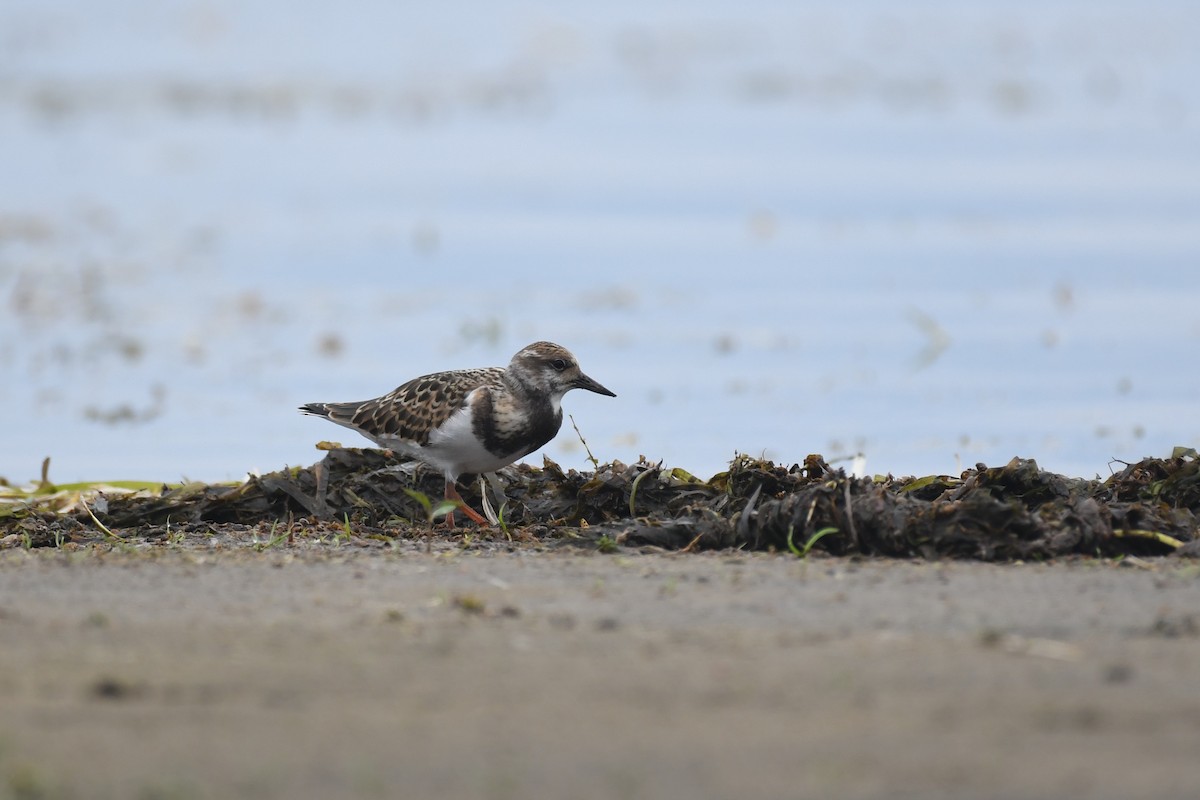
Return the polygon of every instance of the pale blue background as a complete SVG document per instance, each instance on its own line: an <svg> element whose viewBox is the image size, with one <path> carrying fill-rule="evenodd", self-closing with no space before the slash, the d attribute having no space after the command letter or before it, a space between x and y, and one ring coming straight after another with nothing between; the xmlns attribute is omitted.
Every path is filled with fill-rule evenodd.
<svg viewBox="0 0 1200 800"><path fill-rule="evenodd" d="M317 439L358 443L351 433L294 412L302 401L366 399L428 370L504 363L521 345L544 337L573 348L588 373L618 393L617 400L575 392L565 402L600 459L648 457L710 475L739 450L793 463L808 453L866 454L866 471L924 475L1022 455L1070 475L1108 475L1110 458L1132 460L1200 442L1197 356L1200 326L1200 3L1182 2L655 3L338 3L7 0L0 8L0 388L6 422L0 442L0 477L27 482L49 454L53 479L224 479L315 460ZM569 426L544 452L572 467L587 464Z"/></svg>

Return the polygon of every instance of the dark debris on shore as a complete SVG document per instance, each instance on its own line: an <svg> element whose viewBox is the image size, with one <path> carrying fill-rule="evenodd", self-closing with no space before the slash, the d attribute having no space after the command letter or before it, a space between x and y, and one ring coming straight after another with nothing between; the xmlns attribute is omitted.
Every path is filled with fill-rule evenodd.
<svg viewBox="0 0 1200 800"><path fill-rule="evenodd" d="M398 462L380 450L336 448L315 465L254 476L237 486L196 484L104 498L100 512L85 506L56 514L32 508L0 516L0 539L18 534L27 546L97 541L98 533L125 541L181 536L216 536L224 528L308 525L368 540L460 535L548 544L648 547L685 551L739 548L807 553L810 548L837 555L978 559L992 561L1047 559L1066 556L1200 555L1196 524L1200 509L1200 460L1194 450L1179 449L1169 458L1140 460L1103 481L1070 478L1041 470L1033 460L1017 458L1000 467L975 466L956 477L852 477L815 454L789 467L741 455L707 482L683 471L648 462L603 464L590 472L563 469L547 458L542 469L521 465L504 470L503 525L490 531L431 524L420 496L440 497L441 476ZM464 499L479 509L481 501L478 484L463 484Z"/></svg>

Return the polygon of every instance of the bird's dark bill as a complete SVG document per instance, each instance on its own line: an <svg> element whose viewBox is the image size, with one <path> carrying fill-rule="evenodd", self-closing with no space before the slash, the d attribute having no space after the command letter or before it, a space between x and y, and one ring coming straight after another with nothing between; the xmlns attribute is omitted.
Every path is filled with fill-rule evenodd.
<svg viewBox="0 0 1200 800"><path fill-rule="evenodd" d="M609 390L594 380L587 376L581 374L574 383L575 387L587 390L595 393L612 397L616 397L615 393Z"/></svg>

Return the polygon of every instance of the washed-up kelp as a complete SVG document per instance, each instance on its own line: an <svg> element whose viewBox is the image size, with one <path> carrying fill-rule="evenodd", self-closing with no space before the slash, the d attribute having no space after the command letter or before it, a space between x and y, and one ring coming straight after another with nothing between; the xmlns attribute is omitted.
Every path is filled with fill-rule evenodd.
<svg viewBox="0 0 1200 800"><path fill-rule="evenodd" d="M592 471L564 470L547 458L540 469L520 464L502 471L503 496L491 501L499 509L504 535L545 542L601 542L678 550L733 548L791 550L819 549L832 554L997 560L1035 559L1069 555L1167 554L1200 555L1197 530L1200 507L1200 462L1195 451L1179 449L1167 459L1144 459L1102 481L1070 478L1041 470L1033 460L1016 458L1001 467L976 466L959 475L917 478L851 477L815 455L789 467L744 456L735 458L728 469L704 481L684 470L647 462L603 464ZM78 529L117 531L124 538L172 524L179 530L307 519L317 524L333 521L376 536L454 535L447 526L431 527L429 497L440 498L442 476L376 450L336 448L315 465L251 477L239 485L190 485L105 497L55 515L48 512L10 513L0 520L0 535L65 517L75 522L55 534L58 542ZM478 509L483 502L479 485L463 485L464 499Z"/></svg>

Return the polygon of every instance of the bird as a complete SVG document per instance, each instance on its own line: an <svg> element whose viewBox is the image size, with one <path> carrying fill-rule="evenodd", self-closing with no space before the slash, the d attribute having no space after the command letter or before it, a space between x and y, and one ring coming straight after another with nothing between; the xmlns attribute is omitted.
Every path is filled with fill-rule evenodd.
<svg viewBox="0 0 1200 800"><path fill-rule="evenodd" d="M481 526L489 522L463 501L455 486L460 475L491 473L532 453L552 440L563 424L562 399L567 392L577 388L616 398L616 394L582 372L574 355L561 345L539 340L519 350L506 367L463 369L433 373L409 380L381 397L359 402L310 403L298 407L302 413L323 418L356 431L383 448L413 458L440 471L445 479L445 499L455 501L469 519ZM453 511L445 517L448 525L454 527Z"/></svg>

